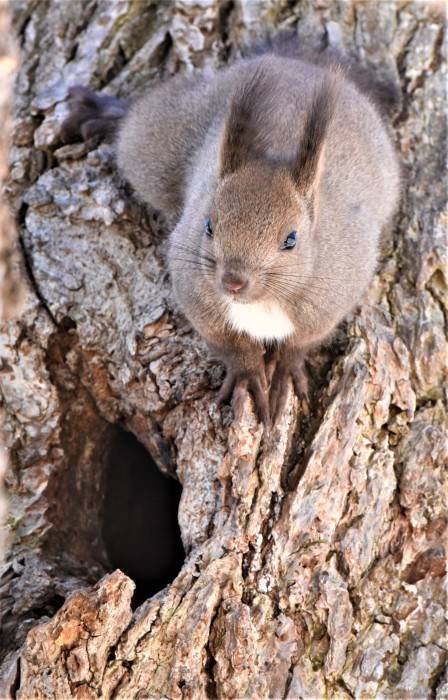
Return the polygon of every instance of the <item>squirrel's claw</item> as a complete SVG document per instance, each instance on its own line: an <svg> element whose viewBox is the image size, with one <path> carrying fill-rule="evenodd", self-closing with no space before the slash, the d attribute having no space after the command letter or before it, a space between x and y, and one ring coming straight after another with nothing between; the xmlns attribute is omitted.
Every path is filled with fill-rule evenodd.
<svg viewBox="0 0 448 700"><path fill-rule="evenodd" d="M236 421L241 419L244 401L248 392L251 394L256 412L258 417L262 422L266 431L268 431L271 425L267 392L267 381L264 372L255 371L251 372L237 373L228 370L226 377L220 390L217 396L218 406L231 401Z"/></svg>
<svg viewBox="0 0 448 700"><path fill-rule="evenodd" d="M279 352L269 354L264 369L238 370L228 367L225 379L217 396L218 405L231 402L236 420L240 422L243 411L243 406L247 393L251 394L257 416L264 426L266 433L269 433L272 423L283 413L286 403L289 378L291 377L296 395L308 401L308 379L304 364L303 355L293 354L288 357L281 357Z"/></svg>
<svg viewBox="0 0 448 700"><path fill-rule="evenodd" d="M284 363L280 362L276 369L272 379L269 400L271 414L274 421L279 417L284 410L286 404L288 383L289 377L292 377L294 389L297 396L304 399L308 402L308 377L304 365L303 359Z"/></svg>

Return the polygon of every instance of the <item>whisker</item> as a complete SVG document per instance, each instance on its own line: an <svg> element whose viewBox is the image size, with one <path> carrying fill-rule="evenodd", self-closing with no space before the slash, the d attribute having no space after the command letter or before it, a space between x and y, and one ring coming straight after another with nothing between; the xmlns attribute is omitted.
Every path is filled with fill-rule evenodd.
<svg viewBox="0 0 448 700"><path fill-rule="evenodd" d="M284 286L288 285L288 288L291 292L295 289L308 289L311 291L318 291L327 292L332 291L327 288L328 287L319 286L314 284L311 286L312 285L302 284L294 284L288 281L284 281Z"/></svg>
<svg viewBox="0 0 448 700"><path fill-rule="evenodd" d="M197 248L192 247L184 244L172 243L171 242L170 249L176 249L182 252L190 253L195 256L201 257L210 261L216 263L216 259L208 253L204 253L201 247Z"/></svg>
<svg viewBox="0 0 448 700"><path fill-rule="evenodd" d="M310 277L305 280L297 276L280 274L276 275L273 275L277 284L283 283L285 287L290 291L296 288L301 289L323 291L334 294L336 293L326 287L314 284L314 280L323 280L328 278L314 277ZM391 313L381 306L377 304L373 304L366 301L364 302L361 301L361 304L377 310L397 321L398 317ZM307 282L307 285L299 284L295 288L295 285L292 286L290 280L292 279L296 279L300 282ZM270 277L269 273L265 273L263 280L266 286L267 281ZM332 279L343 280L343 278L330 278ZM332 300L332 303L336 304L338 303Z"/></svg>
<svg viewBox="0 0 448 700"><path fill-rule="evenodd" d="M324 313L324 315L329 316L329 309L321 306L314 301L305 296L301 296L301 300L308 304L318 311ZM283 301L285 297L281 289L277 290L272 288L274 298L279 302ZM276 291L280 292L280 299L275 293Z"/></svg>
<svg viewBox="0 0 448 700"><path fill-rule="evenodd" d="M215 267L202 261L195 260L191 260L184 258L175 258L171 257L169 262L177 262L186 263L197 266L200 269L205 269L210 271L214 271Z"/></svg>
<svg viewBox="0 0 448 700"><path fill-rule="evenodd" d="M339 277L319 276L313 275L308 275L306 279L311 281L315 279L321 281L351 281L360 282L365 281L361 278L351 277L349 278ZM284 277L288 276L292 279L303 279L303 276L298 274L294 274L283 271L270 271L263 273L266 275L270 275L278 277Z"/></svg>
<svg viewBox="0 0 448 700"><path fill-rule="evenodd" d="M169 246L173 247L185 249L194 250L201 249L202 247L201 245L197 246L191 245L189 245L185 242L179 242L171 241Z"/></svg>
<svg viewBox="0 0 448 700"><path fill-rule="evenodd" d="M302 293L305 291L310 291L308 287L296 285L288 284L279 285L278 283L265 285L265 288L279 293L282 299L282 300L287 299L290 301L290 297L287 296L287 293L299 291L301 300L303 300L316 308L324 312L326 316L331 316L331 308L326 307L322 307L316 304L307 296ZM334 306L343 310L346 314L347 312L346 308L337 303L333 298L328 298L327 294L325 298L317 296L317 298Z"/></svg>

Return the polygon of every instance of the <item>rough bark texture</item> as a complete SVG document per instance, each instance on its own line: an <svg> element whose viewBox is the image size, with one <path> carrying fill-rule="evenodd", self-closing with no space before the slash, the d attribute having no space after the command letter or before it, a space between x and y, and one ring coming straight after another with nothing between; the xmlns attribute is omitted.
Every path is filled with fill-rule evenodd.
<svg viewBox="0 0 448 700"><path fill-rule="evenodd" d="M9 139L11 128L11 101L14 73L18 66L18 57L17 46L11 29L9 9L3 2L0 6L0 122L2 126L0 133L0 319L10 319L18 312L20 305L22 288L17 267L17 256L13 253L16 242L16 229L5 200L2 195L1 190L8 173L8 159ZM7 462L5 451L0 444L0 527L4 526L4 520L6 512L6 500L3 493L3 483ZM4 534L3 529L0 533L0 563L4 553Z"/></svg>
<svg viewBox="0 0 448 700"><path fill-rule="evenodd" d="M443 162L445 150L443 5L438 3L252 0L176 0L172 2L13 0L14 24L20 38L23 61L18 77L10 198L19 218L21 242L28 278L27 304L19 319L3 326L1 346L4 435L12 456L7 481L10 494L10 555L3 571L3 655L0 668L2 698L196 698L444 697L447 690L443 578L446 505L443 375L445 368L444 304L446 300ZM235 59L240 49L270 32L294 25L304 40L322 37L374 63L401 84L404 103L393 128L403 161L403 202L379 270L359 314L342 328L337 343L312 357L313 389L309 407L289 396L286 413L266 440L247 400L242 424L234 425L230 409L217 410L212 398L223 371L209 363L203 343L174 309L165 272L163 222L143 210L114 171L110 146L63 146L57 137L69 85L80 82L125 98L175 72L204 71ZM173 584L131 613L132 582L120 572L108 573L101 533L103 475L114 425L119 423L135 434L163 469L177 475L183 487L179 518L187 559Z"/></svg>

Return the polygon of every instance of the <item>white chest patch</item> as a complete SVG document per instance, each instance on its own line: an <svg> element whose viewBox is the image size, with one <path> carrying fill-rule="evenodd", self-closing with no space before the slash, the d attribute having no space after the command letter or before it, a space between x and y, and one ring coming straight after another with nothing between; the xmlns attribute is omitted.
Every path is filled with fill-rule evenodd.
<svg viewBox="0 0 448 700"><path fill-rule="evenodd" d="M280 340L292 334L295 329L289 317L277 302L256 302L245 304L229 301L228 306L228 319L233 329L239 332L244 332L256 339L261 341Z"/></svg>

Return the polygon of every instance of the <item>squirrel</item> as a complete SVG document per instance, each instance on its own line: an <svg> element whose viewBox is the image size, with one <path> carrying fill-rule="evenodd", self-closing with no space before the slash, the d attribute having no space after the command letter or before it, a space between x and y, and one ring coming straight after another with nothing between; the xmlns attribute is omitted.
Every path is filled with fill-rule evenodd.
<svg viewBox="0 0 448 700"><path fill-rule="evenodd" d="M170 237L168 261L175 297L182 312L206 341L213 355L225 364L226 375L218 396L219 403L231 400L237 416L248 391L266 430L284 409L290 377L297 394L306 397L308 389L304 361L307 353L330 337L340 322L360 301L374 273L381 234L390 223L399 201L400 171L396 152L380 110L340 65L270 54L241 60L209 77L173 77L130 104L77 86L70 93L68 116L60 131L65 142L98 134L114 139L118 169L131 184L139 198L177 221Z"/></svg>

